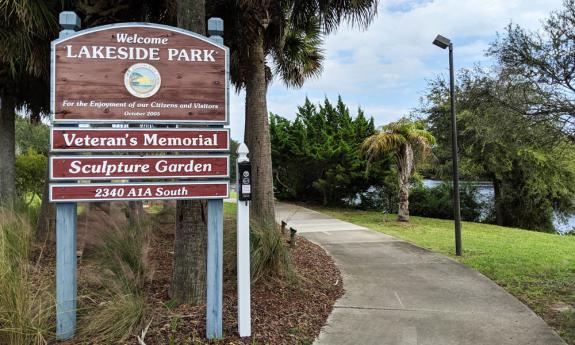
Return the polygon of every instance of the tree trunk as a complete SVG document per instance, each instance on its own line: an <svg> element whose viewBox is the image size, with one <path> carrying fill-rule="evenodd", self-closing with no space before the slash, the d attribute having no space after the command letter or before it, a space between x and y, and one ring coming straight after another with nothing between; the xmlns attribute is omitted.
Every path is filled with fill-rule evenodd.
<svg viewBox="0 0 575 345"><path fill-rule="evenodd" d="M492 180L493 185L494 189L494 203L496 222L497 225L503 226L504 222L504 218L503 214L501 198L501 187L500 185L501 183L497 178L493 177Z"/></svg>
<svg viewBox="0 0 575 345"><path fill-rule="evenodd" d="M205 4L205 0L176 0L177 4L177 23L178 27L184 29L189 30L202 35L206 35Z"/></svg>
<svg viewBox="0 0 575 345"><path fill-rule="evenodd" d="M128 215L129 223L132 225L139 225L142 219L143 219L144 213L143 202L141 201L130 201L128 204Z"/></svg>
<svg viewBox="0 0 575 345"><path fill-rule="evenodd" d="M52 216L55 212L53 204L49 203L49 166L46 172L45 186L44 187L39 215L38 216L36 228L36 232L35 236L37 241L41 243L48 239L51 239L51 229L53 228L51 222Z"/></svg>
<svg viewBox="0 0 575 345"><path fill-rule="evenodd" d="M170 290L170 297L180 303L195 305L205 303L206 284L207 244L207 203L202 201L178 200L176 208L176 227L174 245L173 272ZM177 18L179 27L205 35L205 0L177 0Z"/></svg>
<svg viewBox="0 0 575 345"><path fill-rule="evenodd" d="M174 246L173 271L171 287L170 288L170 297L180 303L184 303L194 305L205 304L206 288L207 229L207 204L205 201L187 200L179 200L177 203L176 216L176 230Z"/></svg>
<svg viewBox="0 0 575 345"><path fill-rule="evenodd" d="M249 54L249 62L246 84L246 103L245 140L250 152L249 157L252 164L252 201L250 209L250 218L266 227L275 224L275 218L271 150L266 94L267 94L267 83L265 73L265 59L263 35L263 28L259 28L256 38L250 43Z"/></svg>
<svg viewBox="0 0 575 345"><path fill-rule="evenodd" d="M0 96L0 202L12 203L15 199L16 194L15 191L15 103L11 97L4 95Z"/></svg>
<svg viewBox="0 0 575 345"><path fill-rule="evenodd" d="M412 173L414 160L413 151L411 145L407 144L400 148L400 151L397 156L398 177L399 187L399 204L398 217L397 221L405 222L409 222L409 179Z"/></svg>

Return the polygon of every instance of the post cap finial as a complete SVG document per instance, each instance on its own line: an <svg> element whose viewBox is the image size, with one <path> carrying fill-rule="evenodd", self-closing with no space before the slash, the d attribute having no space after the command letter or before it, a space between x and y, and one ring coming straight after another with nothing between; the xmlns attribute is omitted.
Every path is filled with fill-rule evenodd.
<svg viewBox="0 0 575 345"><path fill-rule="evenodd" d="M249 153L249 150L246 144L241 142L237 149L238 158L237 161L240 162L245 162L250 160L247 158L247 154Z"/></svg>
<svg viewBox="0 0 575 345"><path fill-rule="evenodd" d="M81 28L81 21L79 17L75 12L71 11L64 11L59 13L59 23L62 28L66 30L77 30Z"/></svg>
<svg viewBox="0 0 575 345"><path fill-rule="evenodd" d="M208 35L213 36L223 36L224 28L224 24L223 19L215 17L211 17L213 18L208 19Z"/></svg>

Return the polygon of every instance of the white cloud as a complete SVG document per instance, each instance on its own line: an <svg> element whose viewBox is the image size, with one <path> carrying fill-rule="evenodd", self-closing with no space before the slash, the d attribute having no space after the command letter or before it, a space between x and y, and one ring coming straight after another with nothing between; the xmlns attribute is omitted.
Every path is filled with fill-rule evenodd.
<svg viewBox="0 0 575 345"><path fill-rule="evenodd" d="M475 62L488 60L483 54L497 33L503 31L506 25L512 22L531 30L537 29L550 12L561 7L562 0L431 0L381 0L377 17L367 31L362 31L343 25L339 31L326 39L324 71L320 78L307 81L301 90L287 89L277 80L270 86L267 109L292 119L298 105L303 104L306 94L315 104L327 96L334 101L339 93L352 110L361 103L368 114L375 116L378 126L408 113L410 109L416 106L425 86L425 80L447 71L447 53L431 44L436 34L440 33L454 41L456 68L469 67ZM243 116L243 100L239 98L232 101L232 119L233 137L242 138L236 134L243 133L243 120L240 128L236 128L235 116Z"/></svg>

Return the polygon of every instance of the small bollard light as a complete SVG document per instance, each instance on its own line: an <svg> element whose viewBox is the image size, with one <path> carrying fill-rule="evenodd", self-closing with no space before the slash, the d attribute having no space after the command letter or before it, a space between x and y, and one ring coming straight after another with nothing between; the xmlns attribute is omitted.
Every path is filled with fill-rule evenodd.
<svg viewBox="0 0 575 345"><path fill-rule="evenodd" d="M281 229L282 235L286 235L286 229L287 223L285 221L281 221Z"/></svg>
<svg viewBox="0 0 575 345"><path fill-rule="evenodd" d="M290 227L290 248L295 248L296 242L296 236L297 230L292 227L291 229Z"/></svg>

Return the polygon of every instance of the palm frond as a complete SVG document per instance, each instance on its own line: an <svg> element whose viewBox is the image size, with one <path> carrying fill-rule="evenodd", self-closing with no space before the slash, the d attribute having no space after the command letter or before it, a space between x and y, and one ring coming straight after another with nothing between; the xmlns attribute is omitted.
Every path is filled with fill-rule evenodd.
<svg viewBox="0 0 575 345"><path fill-rule="evenodd" d="M325 34L335 31L342 22L346 22L354 27L367 28L375 17L377 13L378 0L319 0L315 1L301 0L293 0L293 8L292 21L298 26L313 17L318 17L323 31Z"/></svg>
<svg viewBox="0 0 575 345"><path fill-rule="evenodd" d="M275 64L275 74L280 76L286 85L290 87L301 87L307 78L319 76L322 70L322 63L324 58L321 46L323 42L323 37L320 32L319 22L313 19L304 27L299 28L290 23L287 25L282 38L272 52L272 56Z"/></svg>
<svg viewBox="0 0 575 345"><path fill-rule="evenodd" d="M361 149L369 160L371 161L377 158L386 153L393 152L406 143L406 138L398 133L387 131L381 131L365 139L362 144Z"/></svg>

